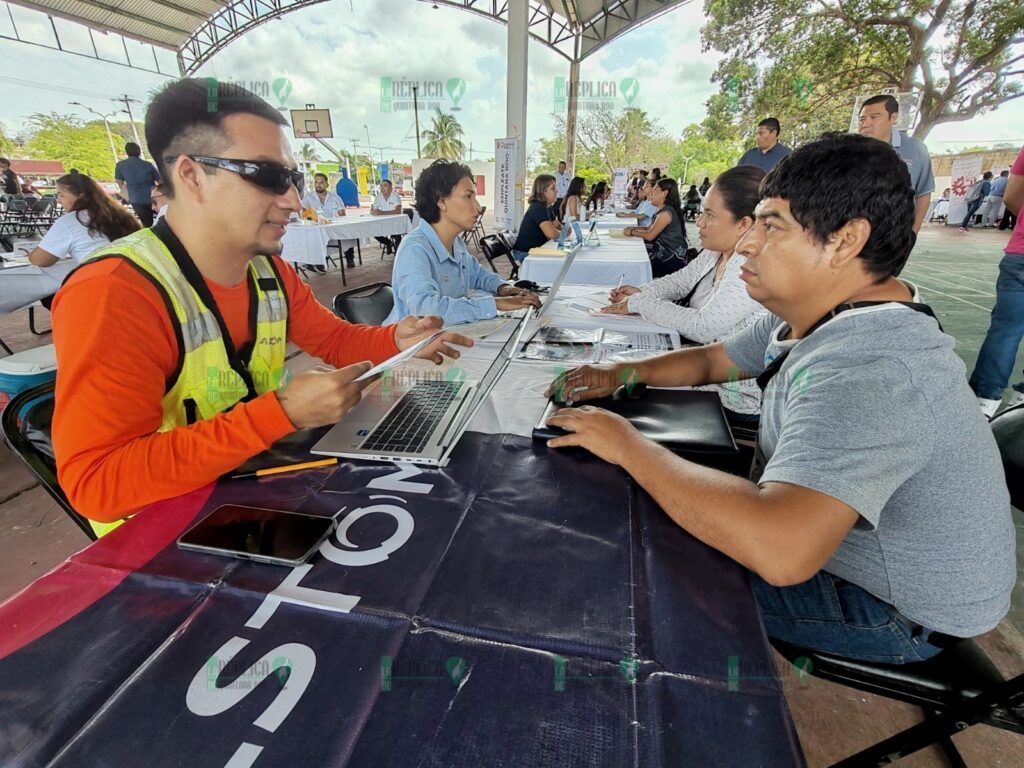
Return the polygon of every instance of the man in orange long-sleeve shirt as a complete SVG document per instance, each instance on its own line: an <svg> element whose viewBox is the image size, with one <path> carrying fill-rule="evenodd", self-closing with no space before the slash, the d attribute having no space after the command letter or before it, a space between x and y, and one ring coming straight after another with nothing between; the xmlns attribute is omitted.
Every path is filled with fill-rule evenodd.
<svg viewBox="0 0 1024 768"><path fill-rule="evenodd" d="M206 81L182 79L154 98L146 117L147 144L162 173L169 206L163 221L96 254L71 276L52 304L58 368L53 434L60 481L74 508L95 523L115 522L155 501L176 496L207 484L295 430L335 423L358 401L367 382L354 381L374 363L382 361L439 328L439 318L407 318L397 325L374 327L347 324L322 306L290 267L277 256L290 213L300 210L301 178L281 126L286 123L275 109L242 89L211 91ZM305 373L287 381L283 366L284 337L339 370ZM465 337L445 333L418 355L441 362L441 355L458 356L448 343L471 344Z"/></svg>

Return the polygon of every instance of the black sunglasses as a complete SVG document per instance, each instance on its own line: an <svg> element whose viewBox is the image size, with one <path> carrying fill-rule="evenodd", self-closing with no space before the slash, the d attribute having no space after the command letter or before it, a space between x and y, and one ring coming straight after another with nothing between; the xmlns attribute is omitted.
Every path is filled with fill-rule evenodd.
<svg viewBox="0 0 1024 768"><path fill-rule="evenodd" d="M186 155L197 163L230 171L238 174L244 179L278 195L286 194L290 186L294 186L301 197L304 191L305 177L302 172L294 170L275 162L264 162L195 155ZM176 161L178 157L164 157L165 164L169 165Z"/></svg>

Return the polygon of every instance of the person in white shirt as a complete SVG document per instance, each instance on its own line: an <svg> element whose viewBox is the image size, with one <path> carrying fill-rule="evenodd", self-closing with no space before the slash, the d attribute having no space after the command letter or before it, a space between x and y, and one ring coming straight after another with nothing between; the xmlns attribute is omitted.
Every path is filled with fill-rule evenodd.
<svg viewBox="0 0 1024 768"><path fill-rule="evenodd" d="M335 192L328 190L328 177L322 173L315 173L314 178L314 189L305 194L301 202L303 209L310 208L322 214L326 218L331 219L346 216L346 205ZM347 267L355 267L354 240L341 241ZM325 266L313 266L314 271L325 272Z"/></svg>
<svg viewBox="0 0 1024 768"><path fill-rule="evenodd" d="M373 203L370 210L371 215L393 215L402 213L402 205L400 197L394 190L391 181L385 179L381 181L380 190ZM389 237L376 235L375 239L383 245L385 255L396 253L402 238L402 235L393 235Z"/></svg>
<svg viewBox="0 0 1024 768"><path fill-rule="evenodd" d="M53 223L35 248L31 250L25 249L29 265L8 268L0 271L0 314L11 312L53 295L66 277L82 260L94 251L139 229L139 221L122 206L115 203L99 185L89 177L76 173L61 176L56 183L58 200L66 212Z"/></svg>
<svg viewBox="0 0 1024 768"><path fill-rule="evenodd" d="M162 183L158 181L154 185L151 192L151 205L154 215L154 224L158 222L166 213L168 202L166 195L162 188Z"/></svg>
<svg viewBox="0 0 1024 768"><path fill-rule="evenodd" d="M720 175L708 191L705 206L696 222L703 251L682 269L638 288L624 284L610 293L612 303L601 311L612 314L638 314L646 321L676 329L684 338L699 344L709 344L727 337L751 325L766 313L765 308L749 296L741 276L742 259L734 255L736 244L755 222L754 210L760 199L759 186L765 174L759 167L748 165L730 169ZM760 389L753 380L739 380L709 386L705 389L718 392L731 424L750 427L757 422L761 404Z"/></svg>
<svg viewBox="0 0 1024 768"><path fill-rule="evenodd" d="M640 201L634 211L624 212L617 212L615 217L622 218L636 218L639 227L650 227L653 222L653 217L657 214L658 210L656 206L650 201L649 195L655 183L649 179L644 179L638 191L638 198Z"/></svg>
<svg viewBox="0 0 1024 768"><path fill-rule="evenodd" d="M573 178L558 208L558 220L567 223L570 216L573 220L580 221L586 220L586 213L584 209L582 200L585 193L586 185L584 178L578 176Z"/></svg>
<svg viewBox="0 0 1024 768"><path fill-rule="evenodd" d="M554 205L556 210L560 210L563 199L566 197L572 178L567 171L567 165L565 161L558 162L558 171L554 174L556 186L556 199Z"/></svg>

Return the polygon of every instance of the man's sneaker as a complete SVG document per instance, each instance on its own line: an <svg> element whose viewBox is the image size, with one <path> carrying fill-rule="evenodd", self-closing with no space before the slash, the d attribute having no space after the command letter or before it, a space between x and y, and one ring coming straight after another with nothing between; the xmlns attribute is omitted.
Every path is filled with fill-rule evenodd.
<svg viewBox="0 0 1024 768"><path fill-rule="evenodd" d="M962 233L966 233L968 230L968 229L964 227L961 227L957 230Z"/></svg>
<svg viewBox="0 0 1024 768"><path fill-rule="evenodd" d="M1001 404L1001 399L987 399L979 397L977 399L983 413L987 419L992 419Z"/></svg>

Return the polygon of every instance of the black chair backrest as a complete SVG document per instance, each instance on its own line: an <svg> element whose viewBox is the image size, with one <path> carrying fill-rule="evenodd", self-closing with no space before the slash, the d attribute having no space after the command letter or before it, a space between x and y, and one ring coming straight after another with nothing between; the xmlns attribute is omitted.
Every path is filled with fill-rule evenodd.
<svg viewBox="0 0 1024 768"><path fill-rule="evenodd" d="M0 418L4 440L10 448L39 480L42 486L54 500L85 533L90 539L95 540L96 536L86 519L73 509L58 481L51 436L55 382L51 381L33 387L15 396L7 405ZM25 409L24 417L19 425L19 414Z"/></svg>
<svg viewBox="0 0 1024 768"><path fill-rule="evenodd" d="M488 235L480 238L479 243L484 256L495 273L497 269L494 262L496 258L507 252L505 244L495 235Z"/></svg>
<svg viewBox="0 0 1024 768"><path fill-rule="evenodd" d="M47 213L53 205L55 201L45 198L35 201L32 205L32 213Z"/></svg>
<svg viewBox="0 0 1024 768"><path fill-rule="evenodd" d="M394 306L393 292L390 285L385 282L378 282L339 293L334 298L334 310L337 315L350 323L372 325L381 325L390 313Z"/></svg>
<svg viewBox="0 0 1024 768"><path fill-rule="evenodd" d="M1024 405L1005 410L992 419L990 424L1001 454L1012 504L1019 509L1024 509Z"/></svg>
<svg viewBox="0 0 1024 768"><path fill-rule="evenodd" d="M28 211L28 204L23 198L10 198L8 201L8 210L11 212L20 213L24 213Z"/></svg>
<svg viewBox="0 0 1024 768"><path fill-rule="evenodd" d="M410 208L404 208L403 211L409 218L411 222L412 221L414 220L414 209Z"/></svg>

